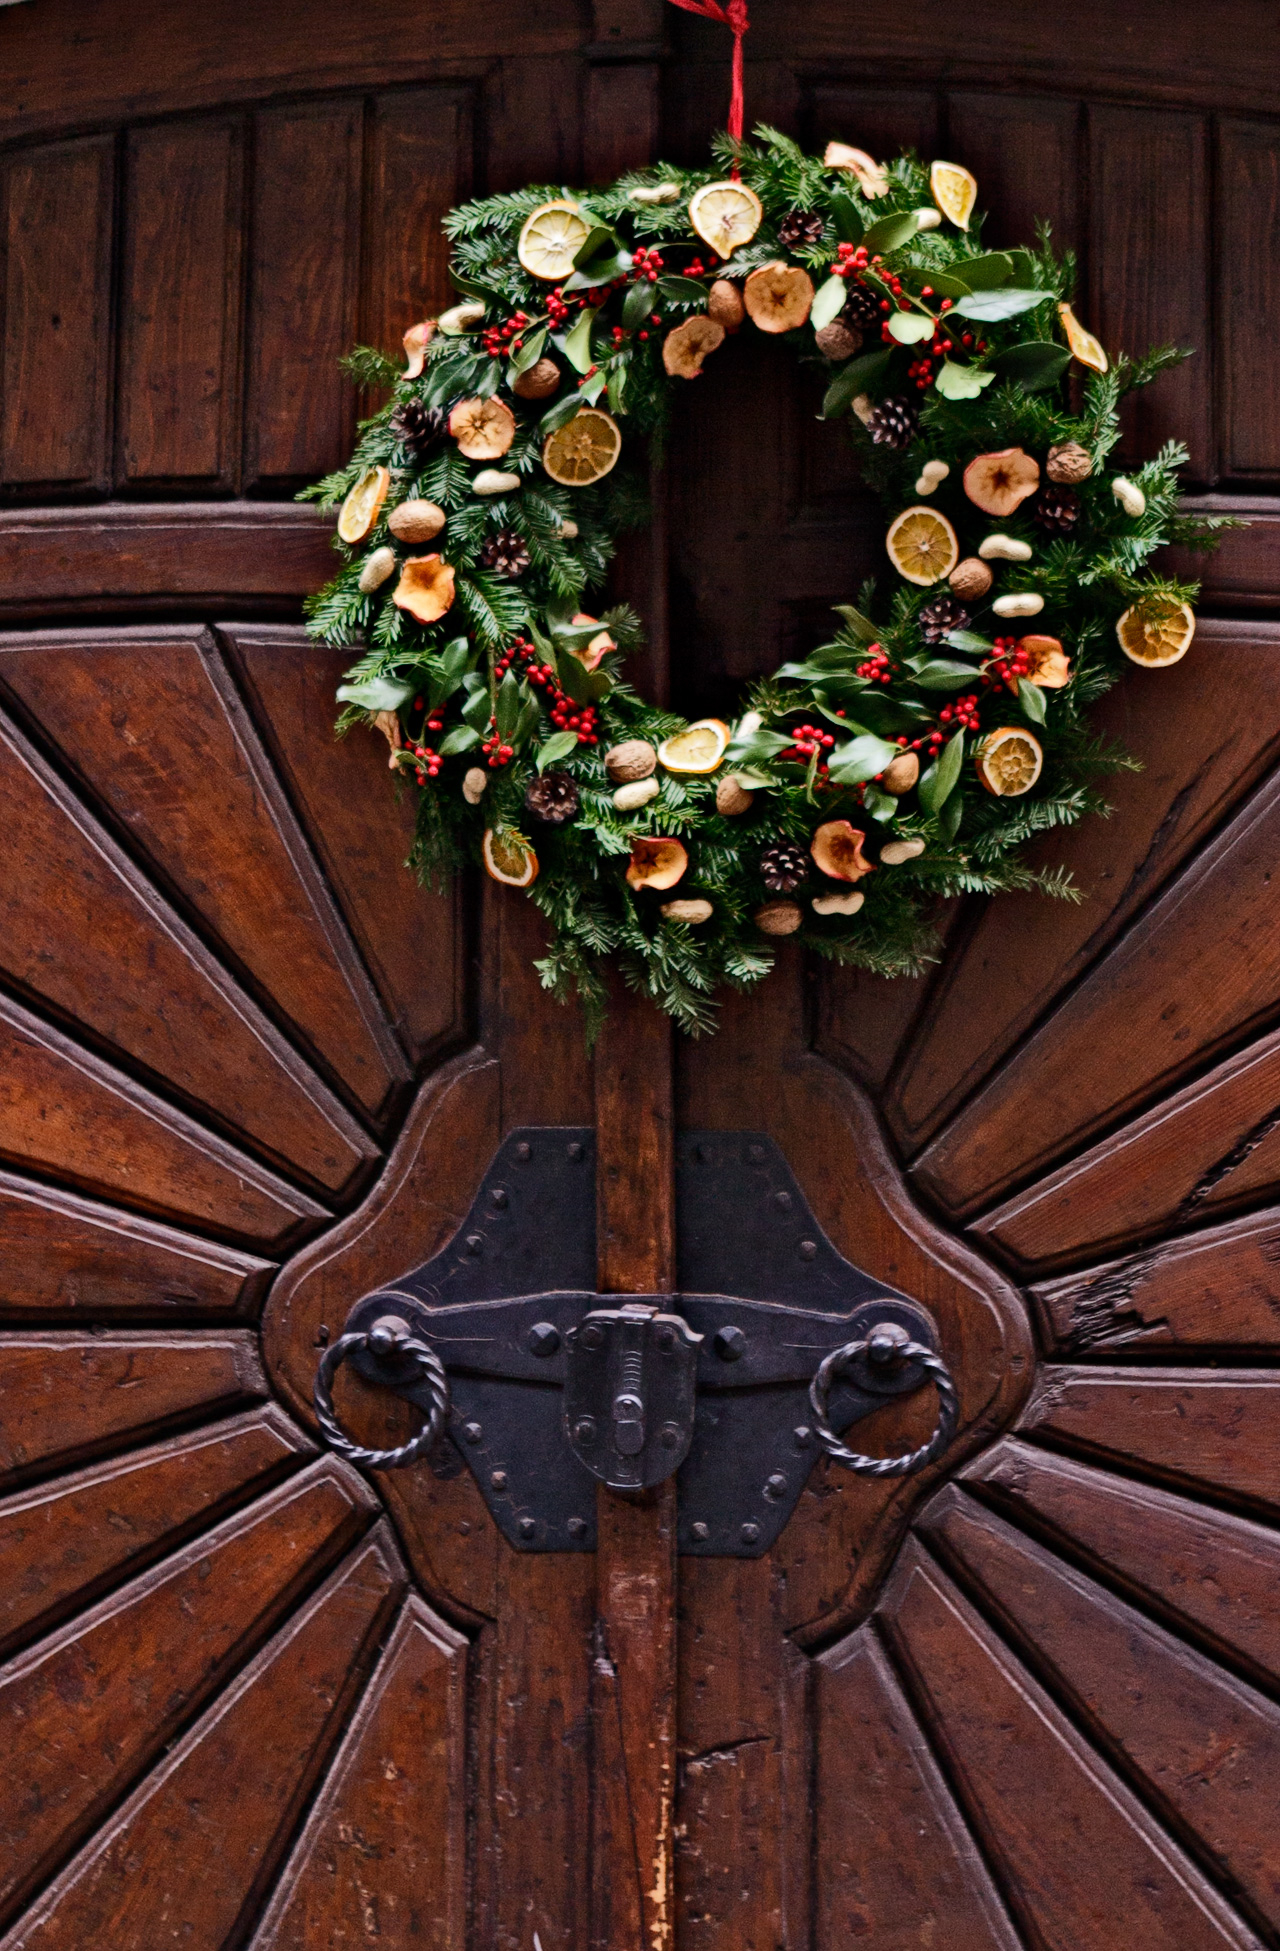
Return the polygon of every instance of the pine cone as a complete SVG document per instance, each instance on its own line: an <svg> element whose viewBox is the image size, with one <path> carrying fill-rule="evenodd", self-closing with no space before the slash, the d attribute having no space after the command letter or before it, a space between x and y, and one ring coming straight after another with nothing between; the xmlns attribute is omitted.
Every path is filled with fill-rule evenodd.
<svg viewBox="0 0 1280 1951"><path fill-rule="evenodd" d="M826 224L819 213L792 209L782 219L779 226L779 241L788 251L804 245L818 245L822 240Z"/></svg>
<svg viewBox="0 0 1280 1951"><path fill-rule="evenodd" d="M766 889L773 893L783 894L790 893L807 878L810 862L809 853L804 847L794 842L780 841L766 848L760 857L760 871Z"/></svg>
<svg viewBox="0 0 1280 1951"><path fill-rule="evenodd" d="M903 449L910 445L918 430L918 415L914 405L907 397L895 396L884 400L871 414L866 424L874 444L886 445L894 449Z"/></svg>
<svg viewBox="0 0 1280 1951"><path fill-rule="evenodd" d="M850 281L848 294L840 316L846 325L864 332L881 323L882 317L879 300L871 289L859 282Z"/></svg>
<svg viewBox="0 0 1280 1951"><path fill-rule="evenodd" d="M391 417L390 428L395 437L419 460L424 459L431 446L445 434L450 406L428 406L418 399L412 398L401 403Z"/></svg>
<svg viewBox="0 0 1280 1951"><path fill-rule="evenodd" d="M926 644L938 644L952 631L966 628L970 621L970 614L966 607L953 596L940 596L924 606L916 619Z"/></svg>
<svg viewBox="0 0 1280 1951"><path fill-rule="evenodd" d="M513 529L504 529L488 539L483 546L478 557L478 567L512 579L519 576L531 565L529 552L521 536Z"/></svg>
<svg viewBox="0 0 1280 1951"><path fill-rule="evenodd" d="M572 819L579 810L579 793L575 782L567 772L550 770L531 780L525 793L525 807L534 818L551 825L561 825Z"/></svg>
<svg viewBox="0 0 1280 1951"><path fill-rule="evenodd" d="M1074 529L1079 519L1081 509L1079 497L1073 489L1067 486L1052 484L1042 488L1036 496L1031 512L1036 523L1049 532L1067 533Z"/></svg>

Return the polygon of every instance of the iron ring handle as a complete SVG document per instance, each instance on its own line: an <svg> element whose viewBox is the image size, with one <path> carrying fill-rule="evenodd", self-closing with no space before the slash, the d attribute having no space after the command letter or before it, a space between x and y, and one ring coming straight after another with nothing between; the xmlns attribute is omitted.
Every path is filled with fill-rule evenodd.
<svg viewBox="0 0 1280 1951"><path fill-rule="evenodd" d="M403 1468L431 1452L444 1430L449 1411L449 1392L445 1371L437 1355L425 1343L410 1336L397 1341L396 1354L413 1358L418 1369L418 1381L426 1385L432 1400L426 1424L411 1440L396 1448L373 1450L360 1446L345 1434L337 1418L332 1395L333 1380L340 1365L355 1348L369 1346L369 1336L363 1332L345 1333L325 1350L317 1371L313 1396L315 1412L328 1445L349 1462L366 1468L385 1470Z"/></svg>
<svg viewBox="0 0 1280 1951"><path fill-rule="evenodd" d="M825 1357L813 1378L809 1392L817 1439L832 1459L856 1473L879 1478L914 1475L940 1456L952 1439L958 1422L958 1400L955 1382L942 1358L922 1344L909 1340L897 1350L901 1358L919 1361L931 1376L939 1397L939 1420L929 1441L910 1453L877 1459L846 1448L831 1428L827 1416L829 1393L835 1375L870 1348L870 1337L848 1343Z"/></svg>

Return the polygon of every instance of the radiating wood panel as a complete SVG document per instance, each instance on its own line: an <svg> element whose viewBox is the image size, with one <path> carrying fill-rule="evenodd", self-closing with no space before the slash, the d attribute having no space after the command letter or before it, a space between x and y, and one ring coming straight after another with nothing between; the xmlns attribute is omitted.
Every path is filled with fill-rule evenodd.
<svg viewBox="0 0 1280 1951"><path fill-rule="evenodd" d="M267 1393L253 1334L243 1331L189 1331L181 1335L128 1332L45 1334L17 1333L0 1336L0 1475L12 1481L118 1447L123 1438L139 1442L177 1423L225 1411Z"/></svg>
<svg viewBox="0 0 1280 1951"><path fill-rule="evenodd" d="M269 1406L153 1446L0 1502L0 1554L7 1572L0 1590L0 1649L6 1652L147 1564L197 1530L217 1522L228 1509L258 1493L314 1453L313 1445L278 1409Z"/></svg>
<svg viewBox="0 0 1280 1951"><path fill-rule="evenodd" d="M213 1947L231 1942L243 1931L286 1846L293 1825L341 1727L380 1629L404 1582L389 1527L384 1525L287 1624L47 1893L8 1941L13 1951L109 1944L121 1951L150 1951L166 1938Z"/></svg>
<svg viewBox="0 0 1280 1951"><path fill-rule="evenodd" d="M403 333L413 324L444 309L455 295L448 276L448 249L441 222L447 211L469 195L472 169L472 102L468 92L440 87L382 94L374 99L368 131L367 187L364 216L367 268L361 283L361 339L399 360L403 357Z"/></svg>
<svg viewBox="0 0 1280 1951"><path fill-rule="evenodd" d="M1262 381L1269 368L1267 321L1275 316L1280 297L1275 254L1270 245L1280 218L1280 132L1274 124L1225 119L1218 126L1214 219L1221 271L1217 284L1217 324L1220 337L1220 369L1224 411L1223 452L1228 472L1238 476L1280 475L1280 411L1275 388Z"/></svg>
<svg viewBox="0 0 1280 1951"><path fill-rule="evenodd" d="M264 1294L275 1264L72 1194L0 1171L0 1228L4 1241L4 1260L0 1275L0 1318L21 1321L34 1317L78 1314L87 1319L116 1319L149 1315L244 1318L252 1315Z"/></svg>
<svg viewBox="0 0 1280 1951"><path fill-rule="evenodd" d="M407 1602L253 1942L254 1951L313 1951L313 1946L354 1947L371 1940L424 1947L424 1951L463 1951L465 1939L465 1829L463 1800L457 1789L465 1770L465 1641L415 1597Z"/></svg>
<svg viewBox="0 0 1280 1951"><path fill-rule="evenodd" d="M408 1072L330 894L284 798L266 754L207 632L166 629L9 638L0 645L0 679L10 687L128 833L328 1063L369 1110L377 1110Z"/></svg>
<svg viewBox="0 0 1280 1951"><path fill-rule="evenodd" d="M17 152L0 175L6 206L3 360L0 382L0 483L25 488L104 490L108 484L107 420L111 366L111 293L115 142L107 135Z"/></svg>
<svg viewBox="0 0 1280 1951"><path fill-rule="evenodd" d="M133 130L128 141L118 416L118 480L134 488L155 484L231 489L239 474L239 387L242 243L243 126L238 120L214 119Z"/></svg>

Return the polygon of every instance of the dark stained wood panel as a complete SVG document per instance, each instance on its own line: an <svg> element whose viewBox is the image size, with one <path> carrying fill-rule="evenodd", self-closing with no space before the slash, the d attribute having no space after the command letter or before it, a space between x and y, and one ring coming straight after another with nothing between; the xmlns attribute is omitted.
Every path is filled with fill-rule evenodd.
<svg viewBox="0 0 1280 1951"><path fill-rule="evenodd" d="M914 147L923 157L938 154L938 96L931 90L862 86L825 81L814 88L806 106L812 146L821 150L831 138L851 143L879 158L894 155L903 147Z"/></svg>
<svg viewBox="0 0 1280 1951"><path fill-rule="evenodd" d="M979 182L978 208L987 214L981 237L988 248L1024 245L1034 240L1039 223L1049 223L1056 251L1081 248L1082 118L1078 102L1050 97L954 92L946 101L946 155L974 172Z"/></svg>
<svg viewBox="0 0 1280 1951"><path fill-rule="evenodd" d="M1200 1947L1251 1946L1256 1941L1113 1773L1095 1756L1070 1723L943 1574L912 1545L880 1610L907 1671L910 1691L946 1757L953 1785L984 1841L988 1859L1030 1942L1060 1951L1115 1951L1117 1922L1122 1919L1126 1942L1149 1951L1200 1951Z"/></svg>
<svg viewBox="0 0 1280 1951"><path fill-rule="evenodd" d="M816 1783L819 1943L830 1946L864 1943L894 1951L937 1943L955 1951L1019 1951L1020 1944L992 1882L872 1628L863 1627L816 1661Z"/></svg>
<svg viewBox="0 0 1280 1951"><path fill-rule="evenodd" d="M96 1942L126 1951L149 1951L167 1936L211 1946L231 1942L238 1921L243 1929L279 1861L298 1813L330 1751L385 1619L403 1586L403 1575L388 1526L384 1524L286 1626L45 1895L20 1928L23 1946L74 1951Z"/></svg>
<svg viewBox="0 0 1280 1951"><path fill-rule="evenodd" d="M357 1945L364 1936L423 1947L423 1951L464 1951L466 1898L464 1810L457 1786L465 1770L466 1641L414 1597L406 1605L279 1884L271 1907L253 1939L254 1951L312 1951L317 1945Z"/></svg>
<svg viewBox="0 0 1280 1951"><path fill-rule="evenodd" d="M324 1207L26 1010L0 994L0 1161L48 1173L85 1191L96 1192L164 1217L191 1221L259 1245L277 1247L298 1237L305 1223L327 1217Z"/></svg>
<svg viewBox="0 0 1280 1951"><path fill-rule="evenodd" d="M278 769L287 784L397 1030L415 1061L461 1027L464 1014L461 917L457 887L445 893L424 889L405 864L413 841L418 792L406 779L389 776L385 738L373 729L357 729L339 742L334 736L335 690L353 654L313 644L299 627L229 625L219 632L230 645Z"/></svg>
<svg viewBox="0 0 1280 1951"><path fill-rule="evenodd" d="M650 62L602 61L588 69L584 119L583 160L584 180L589 183L606 183L658 154L661 147L661 105L657 66Z"/></svg>
<svg viewBox="0 0 1280 1951"><path fill-rule="evenodd" d="M1190 479L1211 483L1217 475L1217 446L1212 416L1212 336L1209 297L1212 263L1209 242L1208 132L1202 118L1163 110L1093 106L1088 111L1090 230L1088 323L1110 353L1140 354L1151 346L1172 342L1193 350L1196 357L1162 376L1127 405L1121 454L1139 461L1169 439L1183 440L1191 452Z"/></svg>
<svg viewBox="0 0 1280 1951"><path fill-rule="evenodd" d="M147 1315L251 1317L262 1300L275 1263L206 1241L62 1190L0 1171L0 1228L4 1241L4 1263L0 1281L0 1316L17 1321L45 1315L80 1314L85 1320Z"/></svg>
<svg viewBox="0 0 1280 1951"><path fill-rule="evenodd" d="M0 1549L7 1572L0 1590L0 1649L5 1653L49 1627L74 1607L83 1606L201 1528L217 1522L231 1508L263 1490L314 1454L314 1446L276 1407L268 1406L27 1492L0 1502Z"/></svg>
<svg viewBox="0 0 1280 1951"><path fill-rule="evenodd" d="M473 134L470 93L442 87L385 93L373 100L369 125L365 226L367 267L361 282L361 340L399 360L403 358L403 334L411 325L444 309L456 297L448 275L448 247L441 224L446 213L470 194Z"/></svg>
<svg viewBox="0 0 1280 1951"><path fill-rule="evenodd" d="M1280 474L1280 412L1274 388L1264 382L1271 358L1268 326L1280 305L1280 277L1272 244L1280 218L1280 131L1273 125L1228 119L1218 125L1214 218L1219 250L1218 313L1221 383L1224 394L1224 462L1230 475L1251 477Z"/></svg>
<svg viewBox="0 0 1280 1951"><path fill-rule="evenodd" d="M16 1732L0 1787L0 1802L10 1849L0 1870L0 1908L8 1909L63 1858L84 1833L289 1610L299 1595L367 1526L375 1504L372 1495L348 1467L327 1458L224 1523L14 1662L0 1676L0 1710ZM224 1834L215 1855L229 1846Z"/></svg>
<svg viewBox="0 0 1280 1951"><path fill-rule="evenodd" d="M57 1334L12 1333L0 1337L0 1389L4 1412L0 1432L0 1479L12 1482L119 1447L124 1438L137 1442L197 1416L223 1413L267 1392L253 1335L246 1332L187 1332L180 1336L141 1333Z"/></svg>
<svg viewBox="0 0 1280 1951"><path fill-rule="evenodd" d="M8 160L0 179L6 202L3 366L0 372L0 487L105 490L107 483L107 409L111 364L110 301L115 142L109 135L22 152Z"/></svg>
<svg viewBox="0 0 1280 1951"><path fill-rule="evenodd" d="M1185 550L1170 550L1167 557L1171 572L1201 584L1202 604L1220 603L1242 611L1274 610L1280 583L1280 501L1273 495L1234 492L1188 496L1185 503L1189 512L1233 517L1240 525L1224 534L1217 549L1208 556Z"/></svg>
<svg viewBox="0 0 1280 1951"><path fill-rule="evenodd" d="M219 119L133 130L128 140L118 415L118 480L134 488L157 483L230 490L239 472L239 341L241 306L243 127L237 120Z"/></svg>
<svg viewBox="0 0 1280 1951"><path fill-rule="evenodd" d="M0 675L138 845L370 1111L377 1111L408 1072L370 983L209 633L170 629L55 635L0 640Z"/></svg>
<svg viewBox="0 0 1280 1951"><path fill-rule="evenodd" d="M246 479L255 486L302 484L345 461L353 426L353 390L335 384L335 369L356 338L363 117L361 101L341 101L268 109L255 118L248 369Z"/></svg>

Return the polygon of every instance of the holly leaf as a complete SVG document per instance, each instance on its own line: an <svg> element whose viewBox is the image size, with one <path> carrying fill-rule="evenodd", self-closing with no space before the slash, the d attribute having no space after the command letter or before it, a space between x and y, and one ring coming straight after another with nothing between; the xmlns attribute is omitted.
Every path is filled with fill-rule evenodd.
<svg viewBox="0 0 1280 1951"><path fill-rule="evenodd" d="M581 662L566 649L557 655L555 660L561 687L576 704L595 704L611 690L611 678L601 669L589 672Z"/></svg>
<svg viewBox="0 0 1280 1951"><path fill-rule="evenodd" d="M932 338L936 322L932 317L913 312L898 311L891 314L888 323L891 336L900 344L911 345Z"/></svg>
<svg viewBox="0 0 1280 1951"><path fill-rule="evenodd" d="M835 612L845 620L846 624L859 641L868 643L874 641L878 635L877 627L870 619L853 605L843 604L834 606Z"/></svg>
<svg viewBox="0 0 1280 1951"><path fill-rule="evenodd" d="M578 389L580 399L589 404L594 404L608 385L608 372L600 370L584 381Z"/></svg>
<svg viewBox="0 0 1280 1951"><path fill-rule="evenodd" d="M655 308L654 288L645 279L632 285L624 301L621 320L624 330L631 331L639 329Z"/></svg>
<svg viewBox="0 0 1280 1951"><path fill-rule="evenodd" d="M377 675L355 683L338 686L336 698L342 702L353 704L371 712L396 710L416 692L416 684Z"/></svg>
<svg viewBox="0 0 1280 1951"><path fill-rule="evenodd" d="M1029 393L1044 389L1056 382L1070 365L1071 356L1069 349L1052 341L1028 340L1006 348L994 361L995 368L1001 378L1019 384Z"/></svg>
<svg viewBox="0 0 1280 1951"><path fill-rule="evenodd" d="M632 267L632 254L624 249L614 253L593 259L574 271L563 285L563 290L569 293L582 290L599 289L609 285L614 279L625 275Z"/></svg>
<svg viewBox="0 0 1280 1951"><path fill-rule="evenodd" d="M864 233L863 219L852 198L846 192L836 191L829 198L829 209L839 240L856 245L862 242Z"/></svg>
<svg viewBox="0 0 1280 1951"><path fill-rule="evenodd" d="M525 336L520 349L512 355L508 362L508 377L513 378L530 369L542 355L547 339L547 328L544 324Z"/></svg>
<svg viewBox="0 0 1280 1951"><path fill-rule="evenodd" d="M965 684L976 682L979 674L972 666L951 660L935 659L925 664L915 675L913 681L919 688L931 691L952 692L960 690Z"/></svg>
<svg viewBox="0 0 1280 1951"><path fill-rule="evenodd" d="M575 269L581 269L610 248L615 252L623 249L621 237L609 226L596 223L590 230L575 254L573 261Z"/></svg>
<svg viewBox="0 0 1280 1951"><path fill-rule="evenodd" d="M474 748L481 743L481 732L465 723L453 727L446 733L437 749L442 757L453 756Z"/></svg>
<svg viewBox="0 0 1280 1951"><path fill-rule="evenodd" d="M1053 294L1045 291L1012 288L996 291L979 291L955 303L954 313L979 322L998 322L1035 308L1051 299Z"/></svg>
<svg viewBox="0 0 1280 1951"><path fill-rule="evenodd" d="M535 733L539 722L541 709L538 701L528 694L527 687L522 687L521 695L525 700L519 715L511 742L516 751L522 750Z"/></svg>
<svg viewBox="0 0 1280 1951"><path fill-rule="evenodd" d="M585 402L581 394L575 391L565 396L554 404L543 416L539 424L539 432L544 437L557 430L575 417Z"/></svg>
<svg viewBox="0 0 1280 1951"><path fill-rule="evenodd" d="M578 741L577 734L572 731L561 731L556 733L538 748L536 756L536 768L539 774L543 773L547 768L570 756L576 748Z"/></svg>
<svg viewBox="0 0 1280 1951"><path fill-rule="evenodd" d="M963 815L963 794L952 793L943 807L938 820L940 830L946 839L953 842L957 836Z"/></svg>
<svg viewBox="0 0 1280 1951"><path fill-rule="evenodd" d="M819 330L837 317L843 308L848 295L847 287L844 278L832 275L819 287L811 306L810 321L815 330Z"/></svg>
<svg viewBox="0 0 1280 1951"><path fill-rule="evenodd" d="M615 414L621 414L626 411L623 403L629 368L626 363L611 363L607 374L608 408Z"/></svg>
<svg viewBox="0 0 1280 1951"><path fill-rule="evenodd" d="M761 727L752 732L744 739L734 739L726 749L725 766L736 771L741 765L762 764L766 765L793 744L794 740L789 736L771 732Z"/></svg>
<svg viewBox="0 0 1280 1951"><path fill-rule="evenodd" d="M709 298L709 287L699 280L677 275L661 276L655 285L648 286L651 296L655 293L667 302L688 304L695 303L705 306Z"/></svg>
<svg viewBox="0 0 1280 1951"><path fill-rule="evenodd" d="M927 284L935 296L956 298L969 295L971 287L960 276L930 268L925 270L913 269L902 273L899 280L907 289L919 295Z"/></svg>
<svg viewBox="0 0 1280 1951"><path fill-rule="evenodd" d="M885 348L853 358L844 366L828 388L824 398L820 417L826 420L838 418L849 410L855 397L866 390L886 369L892 356L891 349Z"/></svg>
<svg viewBox="0 0 1280 1951"><path fill-rule="evenodd" d="M490 697L487 689L481 682L471 693L462 710L462 719L482 734L488 727L491 713Z"/></svg>
<svg viewBox="0 0 1280 1951"><path fill-rule="evenodd" d="M963 279L971 292L995 290L1010 283L1014 274L1014 264L1010 254L999 252L990 252L962 261L956 266L956 274Z"/></svg>
<svg viewBox="0 0 1280 1951"><path fill-rule="evenodd" d="M881 218L867 229L861 241L870 254L888 254L900 247L916 234L918 223L916 211L895 213Z"/></svg>
<svg viewBox="0 0 1280 1951"><path fill-rule="evenodd" d="M972 367L954 362L947 357L935 378L936 389L942 397L955 401L977 398L986 387L993 383L996 375L990 371L981 372Z"/></svg>
<svg viewBox="0 0 1280 1951"><path fill-rule="evenodd" d="M586 306L572 329L564 338L563 347L565 355L580 374L585 374L593 362L590 343L591 331L598 309Z"/></svg>
<svg viewBox="0 0 1280 1951"><path fill-rule="evenodd" d="M1019 702L1026 716L1035 723L1043 725L1046 719L1046 701L1044 692L1041 687L1021 677L1018 681L1018 694Z"/></svg>
<svg viewBox="0 0 1280 1951"><path fill-rule="evenodd" d="M521 704L519 683L513 672L509 670L498 688L495 715L496 730L504 743L510 743L519 717Z"/></svg>
<svg viewBox="0 0 1280 1951"><path fill-rule="evenodd" d="M864 782L883 772L898 755L899 747L871 734L863 734L833 751L829 761L829 775L837 784L851 786Z"/></svg>
<svg viewBox="0 0 1280 1951"><path fill-rule="evenodd" d="M429 656L424 660L428 681L428 704L433 709L449 698L460 686L472 662L471 646L465 636L454 640L438 655Z"/></svg>
<svg viewBox="0 0 1280 1951"><path fill-rule="evenodd" d="M994 646L990 640L978 633L963 629L956 629L947 633L945 641L955 649L980 655L990 654Z"/></svg>
<svg viewBox="0 0 1280 1951"><path fill-rule="evenodd" d="M873 785L868 785L864 791L863 800L864 809L874 818L880 820L890 820L896 812L898 803L896 797L881 790Z"/></svg>
<svg viewBox="0 0 1280 1951"><path fill-rule="evenodd" d="M936 762L928 768L919 781L918 797L924 811L936 818L958 782L963 761L964 733L959 731L948 742Z"/></svg>

